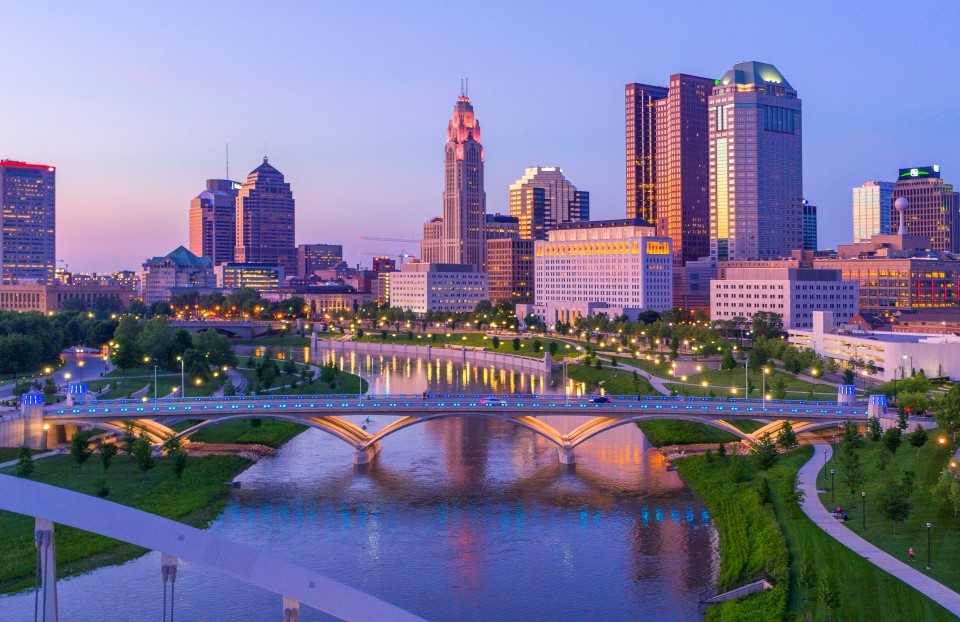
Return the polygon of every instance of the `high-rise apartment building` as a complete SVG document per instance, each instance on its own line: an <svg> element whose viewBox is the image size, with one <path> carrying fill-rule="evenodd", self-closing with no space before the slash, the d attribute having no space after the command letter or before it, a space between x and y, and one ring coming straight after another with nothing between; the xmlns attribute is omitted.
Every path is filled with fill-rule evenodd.
<svg viewBox="0 0 960 622"><path fill-rule="evenodd" d="M279 264L288 273L296 273L295 216L295 203L289 183L285 182L283 174L271 165L265 156L263 163L248 174L239 191L236 204L236 240L235 261L240 262Z"/></svg>
<svg viewBox="0 0 960 622"><path fill-rule="evenodd" d="M489 298L492 303L504 302L528 304L534 302L534 240L511 238L498 238L488 240L488 266Z"/></svg>
<svg viewBox="0 0 960 622"><path fill-rule="evenodd" d="M886 235L891 233L891 211L894 182L868 181L862 185L852 189L853 197L853 242L864 242L876 235Z"/></svg>
<svg viewBox="0 0 960 622"><path fill-rule="evenodd" d="M422 260L427 263L468 264L476 266L478 270L483 270L486 262L484 167L484 155L479 124L470 101L465 92L461 91L454 108L453 115L448 124L447 139L444 151L444 183L442 220L433 219L424 226L424 239L421 245Z"/></svg>
<svg viewBox="0 0 960 622"><path fill-rule="evenodd" d="M207 179L206 189L191 201L189 219L189 243L191 252L198 256L210 258L215 265L234 261L236 242L236 200L240 186L239 182L222 179Z"/></svg>
<svg viewBox="0 0 960 622"><path fill-rule="evenodd" d="M546 239L546 233L560 224L585 221L589 220L589 192L579 190L565 178L560 167L536 167L526 168L524 175L510 186L509 197L511 215L519 220L520 237L524 239L541 240Z"/></svg>
<svg viewBox="0 0 960 622"><path fill-rule="evenodd" d="M802 151L801 104L796 91L773 65L752 61L737 64L726 73L714 87L708 103L710 178L710 215L711 255L720 260L771 259L789 256L791 251L802 247Z"/></svg>
<svg viewBox="0 0 960 622"><path fill-rule="evenodd" d="M907 234L931 237L931 250L943 252L960 252L960 193L954 191L952 185L944 183L940 177L940 166L934 166L900 169L898 179L893 189L892 198L894 202L901 197L905 197L909 202L905 217ZM899 214L893 214L891 230L898 231L900 221Z"/></svg>
<svg viewBox="0 0 960 622"><path fill-rule="evenodd" d="M668 88L635 83L625 85L626 174L626 218L631 219L641 218L652 225L656 223L657 207L655 182L656 120L655 101L667 97Z"/></svg>
<svg viewBox="0 0 960 622"><path fill-rule="evenodd" d="M804 199L802 209L802 250L814 251L817 250L818 244L817 207Z"/></svg>
<svg viewBox="0 0 960 622"><path fill-rule="evenodd" d="M18 161L0 160L0 205L2 209L2 232L0 236L0 284L30 283L53 284L56 264L55 231L55 167L43 164L30 164Z"/></svg>
<svg viewBox="0 0 960 622"><path fill-rule="evenodd" d="M519 219L513 216L498 214L485 214L485 234L489 245L489 240L508 238L519 238Z"/></svg>

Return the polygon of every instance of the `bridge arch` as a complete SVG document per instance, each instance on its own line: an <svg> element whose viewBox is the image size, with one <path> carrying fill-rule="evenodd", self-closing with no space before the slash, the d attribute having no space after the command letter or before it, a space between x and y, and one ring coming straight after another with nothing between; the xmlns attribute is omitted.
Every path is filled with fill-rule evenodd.
<svg viewBox="0 0 960 622"><path fill-rule="evenodd" d="M689 415L670 413L642 414L638 413L636 416L620 418L606 417L597 417L582 424L568 434L570 448L573 448L601 433L622 425L647 420L681 420L701 423L733 434L748 443L753 444L755 439L724 420L711 420Z"/></svg>
<svg viewBox="0 0 960 622"><path fill-rule="evenodd" d="M133 425L135 433L141 431L145 433L152 444L159 445L177 435L175 431L161 423L148 419L116 421L90 420L81 418L71 419L58 419L51 422L56 425L69 424L87 427L108 429L113 432L121 433L126 432L129 424Z"/></svg>

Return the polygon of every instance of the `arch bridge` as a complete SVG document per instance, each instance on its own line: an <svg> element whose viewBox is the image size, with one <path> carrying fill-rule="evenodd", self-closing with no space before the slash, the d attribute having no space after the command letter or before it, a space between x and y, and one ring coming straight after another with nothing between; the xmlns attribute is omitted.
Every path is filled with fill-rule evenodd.
<svg viewBox="0 0 960 622"><path fill-rule="evenodd" d="M25 412L29 431L51 424L71 424L122 430L131 424L145 433L157 444L171 437L186 439L204 427L228 420L244 418L271 418L293 421L322 430L353 446L355 464L368 463L379 452L382 440L399 430L431 420L453 417L484 417L500 419L531 430L556 445L561 463L573 463L577 446L598 434L624 424L653 419L668 419L694 421L722 429L749 443L755 443L764 432L774 433L788 420L798 432L833 426L846 420L866 422L867 406L808 401L764 401L748 399L651 396L610 396L603 402L552 395L518 395L491 397L442 394L438 395L300 396L272 396L165 399L146 402L127 400L102 401L76 406L35 407L34 413ZM344 417L384 415L397 417L381 429L371 432ZM541 417L567 415L584 417L585 421L570 432L562 433ZM738 418L771 422L752 434L745 433L729 422ZM195 425L178 433L169 426L186 419L200 421Z"/></svg>
<svg viewBox="0 0 960 622"><path fill-rule="evenodd" d="M244 339L251 339L269 334L274 331L282 330L289 326L283 322L261 321L228 321L179 320L171 322L171 326L175 329L183 329L191 333L197 333L209 330L214 330L229 337L234 337Z"/></svg>

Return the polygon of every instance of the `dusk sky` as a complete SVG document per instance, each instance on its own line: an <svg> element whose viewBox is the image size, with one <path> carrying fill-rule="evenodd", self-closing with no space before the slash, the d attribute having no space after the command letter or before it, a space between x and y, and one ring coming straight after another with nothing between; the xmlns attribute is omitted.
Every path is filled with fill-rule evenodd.
<svg viewBox="0 0 960 622"><path fill-rule="evenodd" d="M419 252L417 244L368 241L358 237L421 238L423 221L441 213L442 167L446 125L465 75L485 146L487 212L508 213L508 186L530 165L558 165L578 188L590 191L593 220L625 216L624 83L666 84L672 72L718 77L738 61L757 60L776 65L803 101L804 185L806 197L819 207L820 248L851 241L851 188L869 179L894 180L899 167L941 164L945 182L960 184L960 81L959 4L883 2L542 2L479 3L257 2L78 3L6 2L0 28L6 52L0 101L0 157L57 166L57 255L75 271L139 270L143 260L187 244L189 201L203 189L205 179L225 176L224 144L230 142L230 178L241 180L267 156L292 185L297 207L297 243L342 243L348 263L369 265L373 253Z"/></svg>

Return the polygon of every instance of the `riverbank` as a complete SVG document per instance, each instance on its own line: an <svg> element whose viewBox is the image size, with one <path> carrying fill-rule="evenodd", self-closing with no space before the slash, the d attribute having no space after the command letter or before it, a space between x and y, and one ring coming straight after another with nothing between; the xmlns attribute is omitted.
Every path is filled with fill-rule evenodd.
<svg viewBox="0 0 960 622"><path fill-rule="evenodd" d="M820 581L825 577L837 587L839 604L832 613L833 620L955 620L953 616L933 601L879 569L830 538L801 512L792 493L799 468L813 456L813 448L808 446L782 456L777 465L765 472L759 471L745 458L693 456L675 462L684 481L710 509L720 538L721 571L718 582L721 589L728 589L746 582L762 572L770 577L773 588L763 593L711 607L706 616L708 622L730 622L742 620L827 619L830 612L818 594ZM812 589L801 585L801 570L806 565L814 574Z"/></svg>

